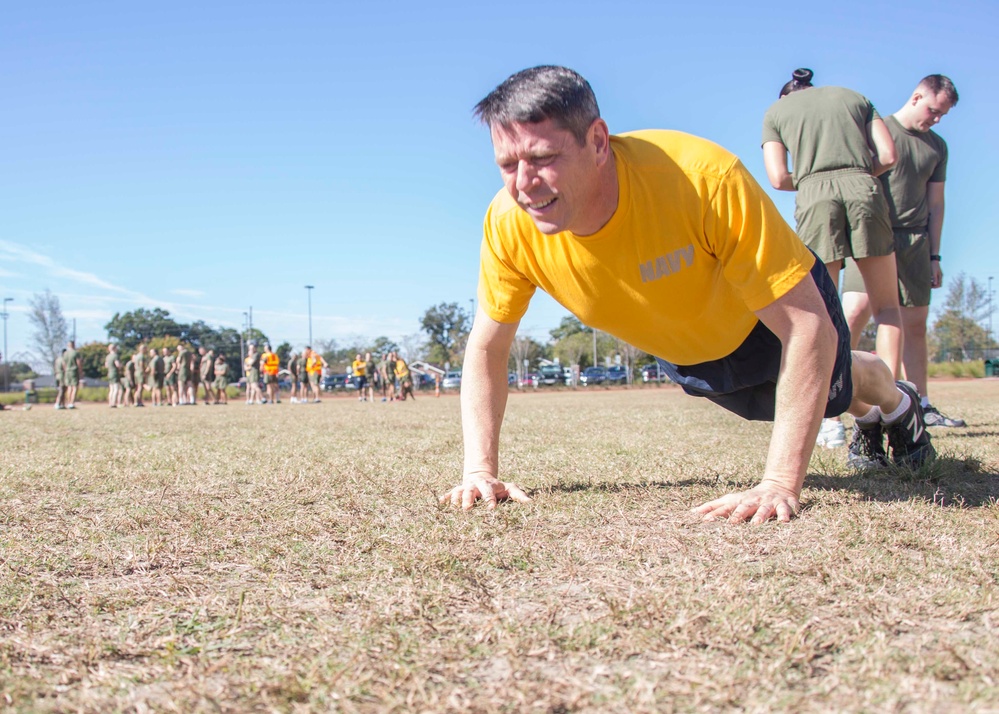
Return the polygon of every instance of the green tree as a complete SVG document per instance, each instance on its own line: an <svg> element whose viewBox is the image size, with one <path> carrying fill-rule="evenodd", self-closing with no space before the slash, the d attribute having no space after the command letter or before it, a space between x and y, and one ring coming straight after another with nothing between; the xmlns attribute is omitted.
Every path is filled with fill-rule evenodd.
<svg viewBox="0 0 999 714"><path fill-rule="evenodd" d="M275 353L278 355L280 363L283 366L287 364L293 347L286 341L284 341L275 348Z"/></svg>
<svg viewBox="0 0 999 714"><path fill-rule="evenodd" d="M28 319L34 329L31 335L31 344L34 348L37 356L51 369L57 356L60 355L68 340L68 329L66 321L62 314L59 298L47 288L44 293L34 295L29 301Z"/></svg>
<svg viewBox="0 0 999 714"><path fill-rule="evenodd" d="M536 365L538 360L545 356L545 348L540 342L526 335L517 335L511 346L508 368L520 376L532 370L532 365ZM525 359L528 366L525 368Z"/></svg>
<svg viewBox="0 0 999 714"><path fill-rule="evenodd" d="M586 334L588 335L592 333L592 329L582 324L580 320L572 315L563 317L558 327L550 331L551 339L554 344L561 340L576 334Z"/></svg>
<svg viewBox="0 0 999 714"><path fill-rule="evenodd" d="M399 345L393 340L384 336L379 336L374 341L371 348L372 355L378 354L379 355L393 351L399 352L400 348Z"/></svg>
<svg viewBox="0 0 999 714"><path fill-rule="evenodd" d="M160 308L150 310L140 308L134 311L123 313L115 313L114 317L105 326L110 340L119 342L120 349L124 351L133 352L140 343L145 342L156 337L173 336L185 341L189 326L180 324L171 318L169 312Z"/></svg>
<svg viewBox="0 0 999 714"><path fill-rule="evenodd" d="M12 361L3 363L3 369L9 370L9 376L10 384L16 384L27 379L33 379L39 376L28 363L17 361Z"/></svg>
<svg viewBox="0 0 999 714"><path fill-rule="evenodd" d="M943 308L933 325L933 343L936 347L934 361L956 360L963 361L980 357L989 344L987 331L981 326L981 322L988 317L989 303L987 292L983 285L973 278L968 278L963 272L950 280L948 292Z"/></svg>
<svg viewBox="0 0 999 714"><path fill-rule="evenodd" d="M82 376L91 379L106 379L105 360L108 354L108 343L94 342L90 342L76 348L82 364Z"/></svg>
<svg viewBox="0 0 999 714"><path fill-rule="evenodd" d="M471 322L468 312L455 302L450 303L442 303L426 310L420 325L429 338L428 360L443 363L458 364L463 353Z"/></svg>

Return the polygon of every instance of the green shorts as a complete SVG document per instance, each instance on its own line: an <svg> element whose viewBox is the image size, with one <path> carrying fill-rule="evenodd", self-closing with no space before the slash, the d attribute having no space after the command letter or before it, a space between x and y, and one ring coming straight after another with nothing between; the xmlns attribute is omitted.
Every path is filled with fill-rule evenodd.
<svg viewBox="0 0 999 714"><path fill-rule="evenodd" d="M177 386L177 376L176 372L166 378L165 383L169 386Z"/></svg>
<svg viewBox="0 0 999 714"><path fill-rule="evenodd" d="M266 374L264 378L265 384L277 384L279 380L277 375Z"/></svg>
<svg viewBox="0 0 999 714"><path fill-rule="evenodd" d="M889 255L894 249L888 206L881 183L869 174L856 168L813 174L799 181L796 202L795 216L798 236L826 264L848 257L862 258Z"/></svg>
<svg viewBox="0 0 999 714"><path fill-rule="evenodd" d="M225 390L228 385L228 381L226 377L219 376L214 378L213 387L218 390Z"/></svg>
<svg viewBox="0 0 999 714"><path fill-rule="evenodd" d="M72 387L79 385L79 377L75 370L72 372L67 372L64 381L64 385Z"/></svg>
<svg viewBox="0 0 999 714"><path fill-rule="evenodd" d="M182 384L186 384L189 380L189 372L186 370L180 370L177 375L178 381Z"/></svg>
<svg viewBox="0 0 999 714"><path fill-rule="evenodd" d="M253 383L259 383L260 379L259 370L255 369L250 369L247 373L247 378L248 382Z"/></svg>
<svg viewBox="0 0 999 714"><path fill-rule="evenodd" d="M899 298L901 307L928 307L931 299L931 269L929 235L926 230L898 229L893 231L898 277ZM866 292L862 277L854 260L846 260L842 292Z"/></svg>
<svg viewBox="0 0 999 714"><path fill-rule="evenodd" d="M321 373L308 373L308 380L309 384L313 385L318 387L320 383L321 379Z"/></svg>
<svg viewBox="0 0 999 714"><path fill-rule="evenodd" d="M150 385L157 389L162 389L164 385L164 375L155 375L150 381Z"/></svg>
<svg viewBox="0 0 999 714"><path fill-rule="evenodd" d="M136 382L134 376L127 376L122 379L123 386L129 389L134 389L136 386Z"/></svg>

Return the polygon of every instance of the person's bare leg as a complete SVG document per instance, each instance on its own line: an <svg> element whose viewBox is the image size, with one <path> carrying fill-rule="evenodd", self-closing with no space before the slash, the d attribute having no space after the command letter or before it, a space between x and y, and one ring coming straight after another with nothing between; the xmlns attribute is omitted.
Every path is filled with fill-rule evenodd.
<svg viewBox="0 0 999 714"><path fill-rule="evenodd" d="M891 369L896 378L900 375L903 340L901 316L899 306L896 256L892 255L856 259L856 264L863 278L873 317L878 326L876 342L876 348L878 355Z"/></svg>
<svg viewBox="0 0 999 714"><path fill-rule="evenodd" d="M921 396L928 396L928 361L927 332L926 327L929 309L928 305L923 307L901 307L902 322L904 338L903 347L903 367L906 380L913 383Z"/></svg>
<svg viewBox="0 0 999 714"><path fill-rule="evenodd" d="M880 358L865 352L853 351L852 358L853 398L848 410L854 417L862 417L868 414L873 406L879 407L883 413L890 413L898 407L902 400L902 394L896 385L892 372Z"/></svg>
<svg viewBox="0 0 999 714"><path fill-rule="evenodd" d="M857 349L864 329L870 320L871 314L869 301L866 293L849 291L842 294L841 302L850 332L851 338L851 347L853 351Z"/></svg>

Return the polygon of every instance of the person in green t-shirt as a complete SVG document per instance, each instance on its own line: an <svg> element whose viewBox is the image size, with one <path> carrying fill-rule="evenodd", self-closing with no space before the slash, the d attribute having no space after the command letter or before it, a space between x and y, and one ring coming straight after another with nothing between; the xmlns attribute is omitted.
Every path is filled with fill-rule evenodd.
<svg viewBox="0 0 999 714"><path fill-rule="evenodd" d="M166 388L166 393L167 403L171 406L176 406L178 401L177 390L177 375L176 358L166 346L161 349L164 366L164 384Z"/></svg>
<svg viewBox="0 0 999 714"><path fill-rule="evenodd" d="M67 348L62 354L64 386L66 390L65 399L67 409L75 409L75 402L82 372L82 362L76 350L74 341L70 340Z"/></svg>
<svg viewBox="0 0 999 714"><path fill-rule="evenodd" d="M108 403L110 408L117 408L121 398L121 364L118 358L117 345L111 342L108 347L108 354L106 358L105 363L109 388L108 395Z"/></svg>
<svg viewBox="0 0 999 714"><path fill-rule="evenodd" d="M813 87L811 69L796 70L764 117L762 139L765 166L770 183L778 190L797 191L795 215L797 235L825 264L834 284L838 284L844 258L855 257L868 287L877 327L876 351L897 378L900 373L902 342L901 318L895 285L897 278L888 206L881 183L875 179L897 162L897 153L889 131L871 102L861 94L841 87ZM845 445L845 432L839 418L823 419L817 443L830 447ZM794 170L788 171L788 153Z"/></svg>
<svg viewBox="0 0 999 714"><path fill-rule="evenodd" d="M154 407L162 406L162 398L165 376L165 364L162 356L153 348L151 351L149 370L150 374L149 383L152 395L152 402Z"/></svg>
<svg viewBox="0 0 999 714"><path fill-rule="evenodd" d="M920 394L927 427L966 427L965 420L946 416L930 404L927 391L928 353L926 328L932 289L942 287L941 243L944 208L944 192L948 155L947 142L932 130L958 101L958 95L952 81L944 75L934 74L923 78L904 105L884 121L898 150L899 162L880 178L887 194L894 237L903 333L902 362L906 379L914 384ZM857 264L847 260L843 285L843 304L855 346L871 314L870 303Z"/></svg>
<svg viewBox="0 0 999 714"><path fill-rule="evenodd" d="M66 389L65 380L65 370L63 358L66 351L64 348L61 353L57 355L53 363L53 373L56 389L56 397L54 407L56 410L65 409L65 404Z"/></svg>
<svg viewBox="0 0 999 714"><path fill-rule="evenodd" d="M135 407L144 407L143 398L143 390L147 374L147 360L146 345L140 342L132 359L135 366L135 380L133 401Z"/></svg>

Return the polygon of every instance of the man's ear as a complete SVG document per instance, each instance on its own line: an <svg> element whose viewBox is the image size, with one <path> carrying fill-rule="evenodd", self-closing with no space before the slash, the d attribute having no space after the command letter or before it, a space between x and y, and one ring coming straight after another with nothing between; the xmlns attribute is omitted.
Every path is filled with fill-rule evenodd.
<svg viewBox="0 0 999 714"><path fill-rule="evenodd" d="M598 118L593 121L588 131L588 144L592 146L599 163L602 164L610 154L610 138L609 129L605 121L601 118Z"/></svg>

